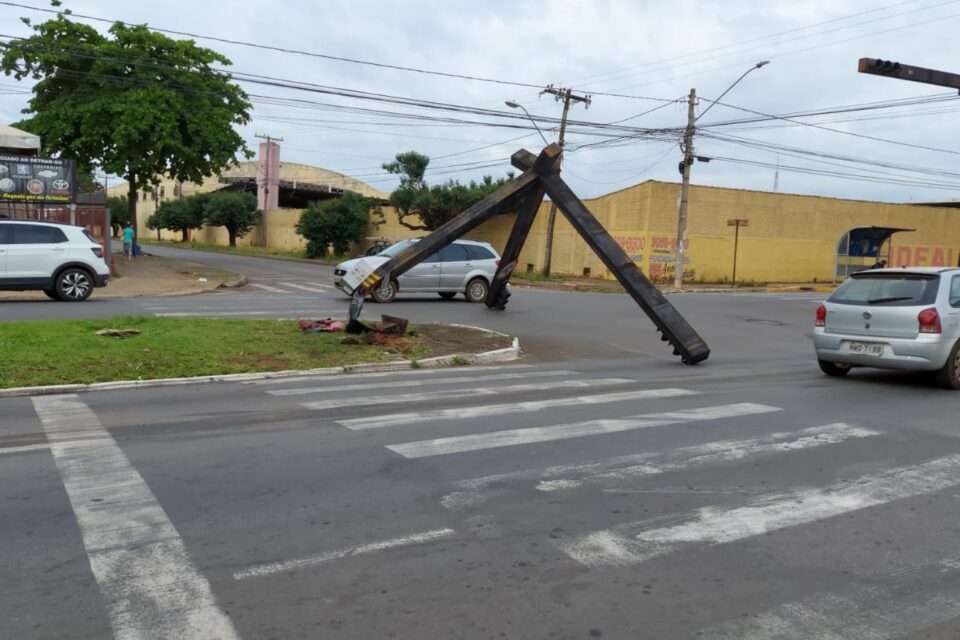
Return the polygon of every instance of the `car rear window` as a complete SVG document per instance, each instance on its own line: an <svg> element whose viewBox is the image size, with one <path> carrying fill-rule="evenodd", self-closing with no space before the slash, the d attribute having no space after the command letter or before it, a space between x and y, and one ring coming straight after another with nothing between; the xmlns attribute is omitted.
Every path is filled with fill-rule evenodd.
<svg viewBox="0 0 960 640"><path fill-rule="evenodd" d="M12 232L12 244L54 244L67 242L67 238L61 229L55 227L25 224L9 225L13 227Z"/></svg>
<svg viewBox="0 0 960 640"><path fill-rule="evenodd" d="M828 298L828 302L840 304L861 305L907 306L929 305L935 302L940 281L938 275L885 273L857 276L847 280Z"/></svg>
<svg viewBox="0 0 960 640"><path fill-rule="evenodd" d="M485 247L477 245L466 245L467 250L469 255L469 259L474 260L482 260L495 259L495 254Z"/></svg>
<svg viewBox="0 0 960 640"><path fill-rule="evenodd" d="M90 231L89 229L83 228L82 231L85 236L90 240L96 243L97 241Z"/></svg>

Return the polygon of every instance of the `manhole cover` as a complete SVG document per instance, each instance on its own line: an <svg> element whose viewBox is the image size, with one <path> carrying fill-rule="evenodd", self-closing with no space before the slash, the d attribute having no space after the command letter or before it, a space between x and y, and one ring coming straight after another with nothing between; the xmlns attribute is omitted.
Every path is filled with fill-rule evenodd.
<svg viewBox="0 0 960 640"><path fill-rule="evenodd" d="M786 326L785 323L779 321L773 320L763 319L747 318L746 322L755 324L759 324L771 326Z"/></svg>

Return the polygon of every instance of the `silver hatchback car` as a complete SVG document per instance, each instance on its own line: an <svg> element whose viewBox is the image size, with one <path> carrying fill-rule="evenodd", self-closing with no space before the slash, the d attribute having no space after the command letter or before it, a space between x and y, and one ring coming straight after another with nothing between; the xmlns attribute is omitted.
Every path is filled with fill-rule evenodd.
<svg viewBox="0 0 960 640"><path fill-rule="evenodd" d="M453 242L390 281L385 280L371 294L372 299L380 304L392 301L397 293L408 293L435 292L448 301L461 292L469 302L479 303L485 299L501 258L489 243L462 239ZM361 260L375 267L381 265L419 239L410 239L398 242L376 255L352 259L336 265L334 273L334 284L349 295L343 276Z"/></svg>
<svg viewBox="0 0 960 640"><path fill-rule="evenodd" d="M960 389L960 268L928 267L926 268L880 269L858 272L846 281L817 309L814 337L815 348L821 371L832 376L846 375L852 367L869 367L936 372L940 382L950 389Z"/></svg>

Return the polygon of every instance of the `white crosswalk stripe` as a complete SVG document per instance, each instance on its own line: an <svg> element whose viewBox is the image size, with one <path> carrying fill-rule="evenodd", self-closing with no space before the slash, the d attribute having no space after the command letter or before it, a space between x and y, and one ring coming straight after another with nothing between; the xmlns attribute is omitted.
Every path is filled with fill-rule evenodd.
<svg viewBox="0 0 960 640"><path fill-rule="evenodd" d="M437 420L464 419L541 411L549 409L582 405L603 405L634 400L655 399L693 395L697 392L682 389L666 388L664 389L634 390L629 391L576 396L551 399L447 409L419 412L388 414L365 418L341 420L337 423L352 430L375 429L427 422Z"/></svg>
<svg viewBox="0 0 960 640"><path fill-rule="evenodd" d="M635 416L627 418L595 420L575 423L507 430L391 445L387 448L407 458L419 458L566 439L594 435L613 433L691 422L714 420L733 417L740 417L779 411L779 408L753 403L734 404Z"/></svg>
<svg viewBox="0 0 960 640"><path fill-rule="evenodd" d="M910 587L904 588L902 577L895 585L873 585L854 588L850 594L820 593L799 601L787 602L771 610L740 620L701 630L696 636L705 640L881 640L904 637L920 629L960 616L960 563L953 557L932 565L919 567L906 576ZM940 584L931 588L931 577Z"/></svg>
<svg viewBox="0 0 960 640"><path fill-rule="evenodd" d="M850 440L882 435L879 431L837 423L788 432L779 432L756 438L717 441L659 452L650 452L617 457L597 462L554 466L542 469L531 469L458 481L455 485L458 490L442 498L442 503L449 508L454 504L454 510L475 506L486 502L490 496L500 492L496 487L514 482L533 481L539 491L551 493L577 488L589 483L608 482L619 483L628 480L732 462L743 463L774 455L836 444Z"/></svg>
<svg viewBox="0 0 960 640"><path fill-rule="evenodd" d="M291 396L361 390L386 389L397 389L422 386L424 382L420 380L407 380L399 381L394 380L380 383L362 383L343 385L319 386L274 390L267 390L268 394L276 396ZM475 376L447 377L431 381L434 384L454 384L474 382L485 382L536 377L553 377L574 375L571 371L560 370L539 373L532 375L528 373L505 373Z"/></svg>
<svg viewBox="0 0 960 640"><path fill-rule="evenodd" d="M271 292L272 293L289 293L289 291L272 286L259 283L254 283L250 282L249 286Z"/></svg>
<svg viewBox="0 0 960 640"><path fill-rule="evenodd" d="M410 377L441 377L450 373L450 369L442 368L422 368L420 369L407 369L395 371L384 371L346 374L340 373L333 375L329 374L303 375L287 377L269 378L261 380L247 381L243 384L258 386L263 385L296 384L314 381L345 381L363 380L389 377L403 379ZM508 370L528 370L534 365L510 363L505 365L473 366L456 371L468 371L472 373ZM531 377L535 377L537 373L531 373Z"/></svg>
<svg viewBox="0 0 960 640"><path fill-rule="evenodd" d="M550 390L627 384L635 381L628 378L607 378L590 380L572 380L481 388L463 389L413 394L378 396L367 396L360 399L352 398L343 398L301 403L301 407L311 410L321 410L355 406L359 404L365 406L383 404L408 403L450 399L462 399L498 395L504 393L545 391Z"/></svg>
<svg viewBox="0 0 960 640"><path fill-rule="evenodd" d="M708 507L686 516L685 523L646 530L643 523L632 523L613 529L597 531L560 545L561 549L575 560L588 566L622 566L641 563L654 558L678 551L689 545L711 545L727 543L903 499L931 493L960 484L957 468L960 463L960 455L951 455L917 465L897 468L877 474L840 482L828 487L799 489L782 494L765 496L745 505L728 508Z"/></svg>
<svg viewBox="0 0 960 640"><path fill-rule="evenodd" d="M330 285L325 285L317 283L313 283L309 286L295 283L283 282L278 283L278 285L315 293L324 293L334 288Z"/></svg>

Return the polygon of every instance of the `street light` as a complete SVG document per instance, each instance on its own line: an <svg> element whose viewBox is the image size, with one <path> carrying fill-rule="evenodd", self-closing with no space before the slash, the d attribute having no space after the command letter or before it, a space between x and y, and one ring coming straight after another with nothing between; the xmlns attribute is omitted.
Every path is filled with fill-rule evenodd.
<svg viewBox="0 0 960 640"><path fill-rule="evenodd" d="M682 182L678 219L677 246L675 263L674 286L677 290L682 288L684 255L684 242L686 227L690 173L691 167L694 161L693 139L695 130L695 123L701 118L731 90L751 72L769 64L769 61L761 61L748 69L715 100L697 117L695 113L696 99L696 89L691 89L688 106L688 120L683 143L684 158L681 164Z"/></svg>
<svg viewBox="0 0 960 640"><path fill-rule="evenodd" d="M504 104L508 107L516 109L517 108L523 110L540 135L544 142L545 146L549 146L549 143L545 137L543 133L539 128L536 122L529 112L520 104L516 102L511 100L507 100Z"/></svg>

